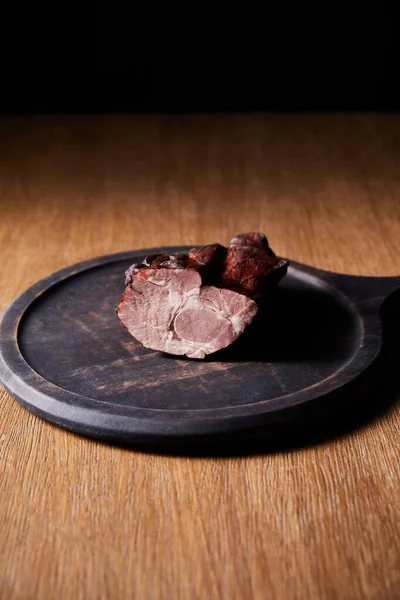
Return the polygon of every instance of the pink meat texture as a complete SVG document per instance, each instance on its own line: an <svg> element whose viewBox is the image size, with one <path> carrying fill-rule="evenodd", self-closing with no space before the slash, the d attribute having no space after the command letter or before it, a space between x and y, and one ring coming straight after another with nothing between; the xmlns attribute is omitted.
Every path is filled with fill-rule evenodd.
<svg viewBox="0 0 400 600"><path fill-rule="evenodd" d="M253 321L260 307L264 305L271 292L287 272L288 262L275 256L264 234L249 233L239 235L232 239L228 248L215 244L193 249L187 253L155 254L147 256L142 263L133 264L126 272L126 287L116 311L121 321L131 335L147 348L172 354L200 359L232 344Z"/></svg>

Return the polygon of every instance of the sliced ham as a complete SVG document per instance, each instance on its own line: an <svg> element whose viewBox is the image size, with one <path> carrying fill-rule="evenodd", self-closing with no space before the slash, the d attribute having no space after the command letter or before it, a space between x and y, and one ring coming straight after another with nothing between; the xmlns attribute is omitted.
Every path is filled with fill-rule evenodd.
<svg viewBox="0 0 400 600"><path fill-rule="evenodd" d="M196 271L187 269L173 270L148 268L140 271L126 288L118 308L118 316L131 334L146 347L176 355L185 355L191 358L203 358L207 355L230 345L253 319L257 311L257 304L247 297L232 291L211 286L202 286L201 276Z"/></svg>

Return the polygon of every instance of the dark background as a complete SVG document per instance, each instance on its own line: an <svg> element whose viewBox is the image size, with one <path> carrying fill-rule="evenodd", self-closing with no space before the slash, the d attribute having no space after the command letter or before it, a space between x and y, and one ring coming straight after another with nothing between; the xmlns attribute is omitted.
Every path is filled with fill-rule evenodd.
<svg viewBox="0 0 400 600"><path fill-rule="evenodd" d="M3 112L129 112L258 111L397 111L400 107L398 87L398 53L394 15L388 6L352 8L326 4L305 14L303 9L281 4L279 14L266 3L264 13L245 7L233 16L230 7L225 14L215 15L215 9L193 8L191 13L161 14L155 5L145 14L123 12L120 6L98 6L88 20L68 14L26 16L23 25L11 28L3 18L2 87L0 106Z"/></svg>

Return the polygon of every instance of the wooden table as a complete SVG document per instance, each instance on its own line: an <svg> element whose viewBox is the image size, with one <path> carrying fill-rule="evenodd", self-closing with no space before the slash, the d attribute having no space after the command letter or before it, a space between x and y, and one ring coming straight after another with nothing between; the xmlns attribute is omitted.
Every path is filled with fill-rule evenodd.
<svg viewBox="0 0 400 600"><path fill-rule="evenodd" d="M334 440L294 451L225 459L179 458L144 454L109 446L75 436L42 421L19 406L4 392L0 392L0 600L187 599L395 599L400 598L400 412L398 404L365 426ZM31 283L57 269L93 256L136 248L180 244L227 243L236 232L257 230L266 232L276 253L328 270L365 275L398 275L400 271L400 118L395 116L129 116L19 117L0 119L0 242L1 254L0 311Z"/></svg>

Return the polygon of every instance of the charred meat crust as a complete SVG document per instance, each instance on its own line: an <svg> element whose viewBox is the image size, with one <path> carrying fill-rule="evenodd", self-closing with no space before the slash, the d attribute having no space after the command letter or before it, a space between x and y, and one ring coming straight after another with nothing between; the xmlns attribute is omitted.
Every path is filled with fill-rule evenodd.
<svg viewBox="0 0 400 600"><path fill-rule="evenodd" d="M133 264L125 273L125 282L128 286L136 274L142 269L150 268L157 269L191 269L199 272L204 285L213 285L220 288L230 289L258 301L278 284L287 271L289 262L277 257L270 247L264 234L252 232L254 233L241 234L233 238L227 248L217 243L199 248L193 248L188 253L156 254L149 255L140 263Z"/></svg>

